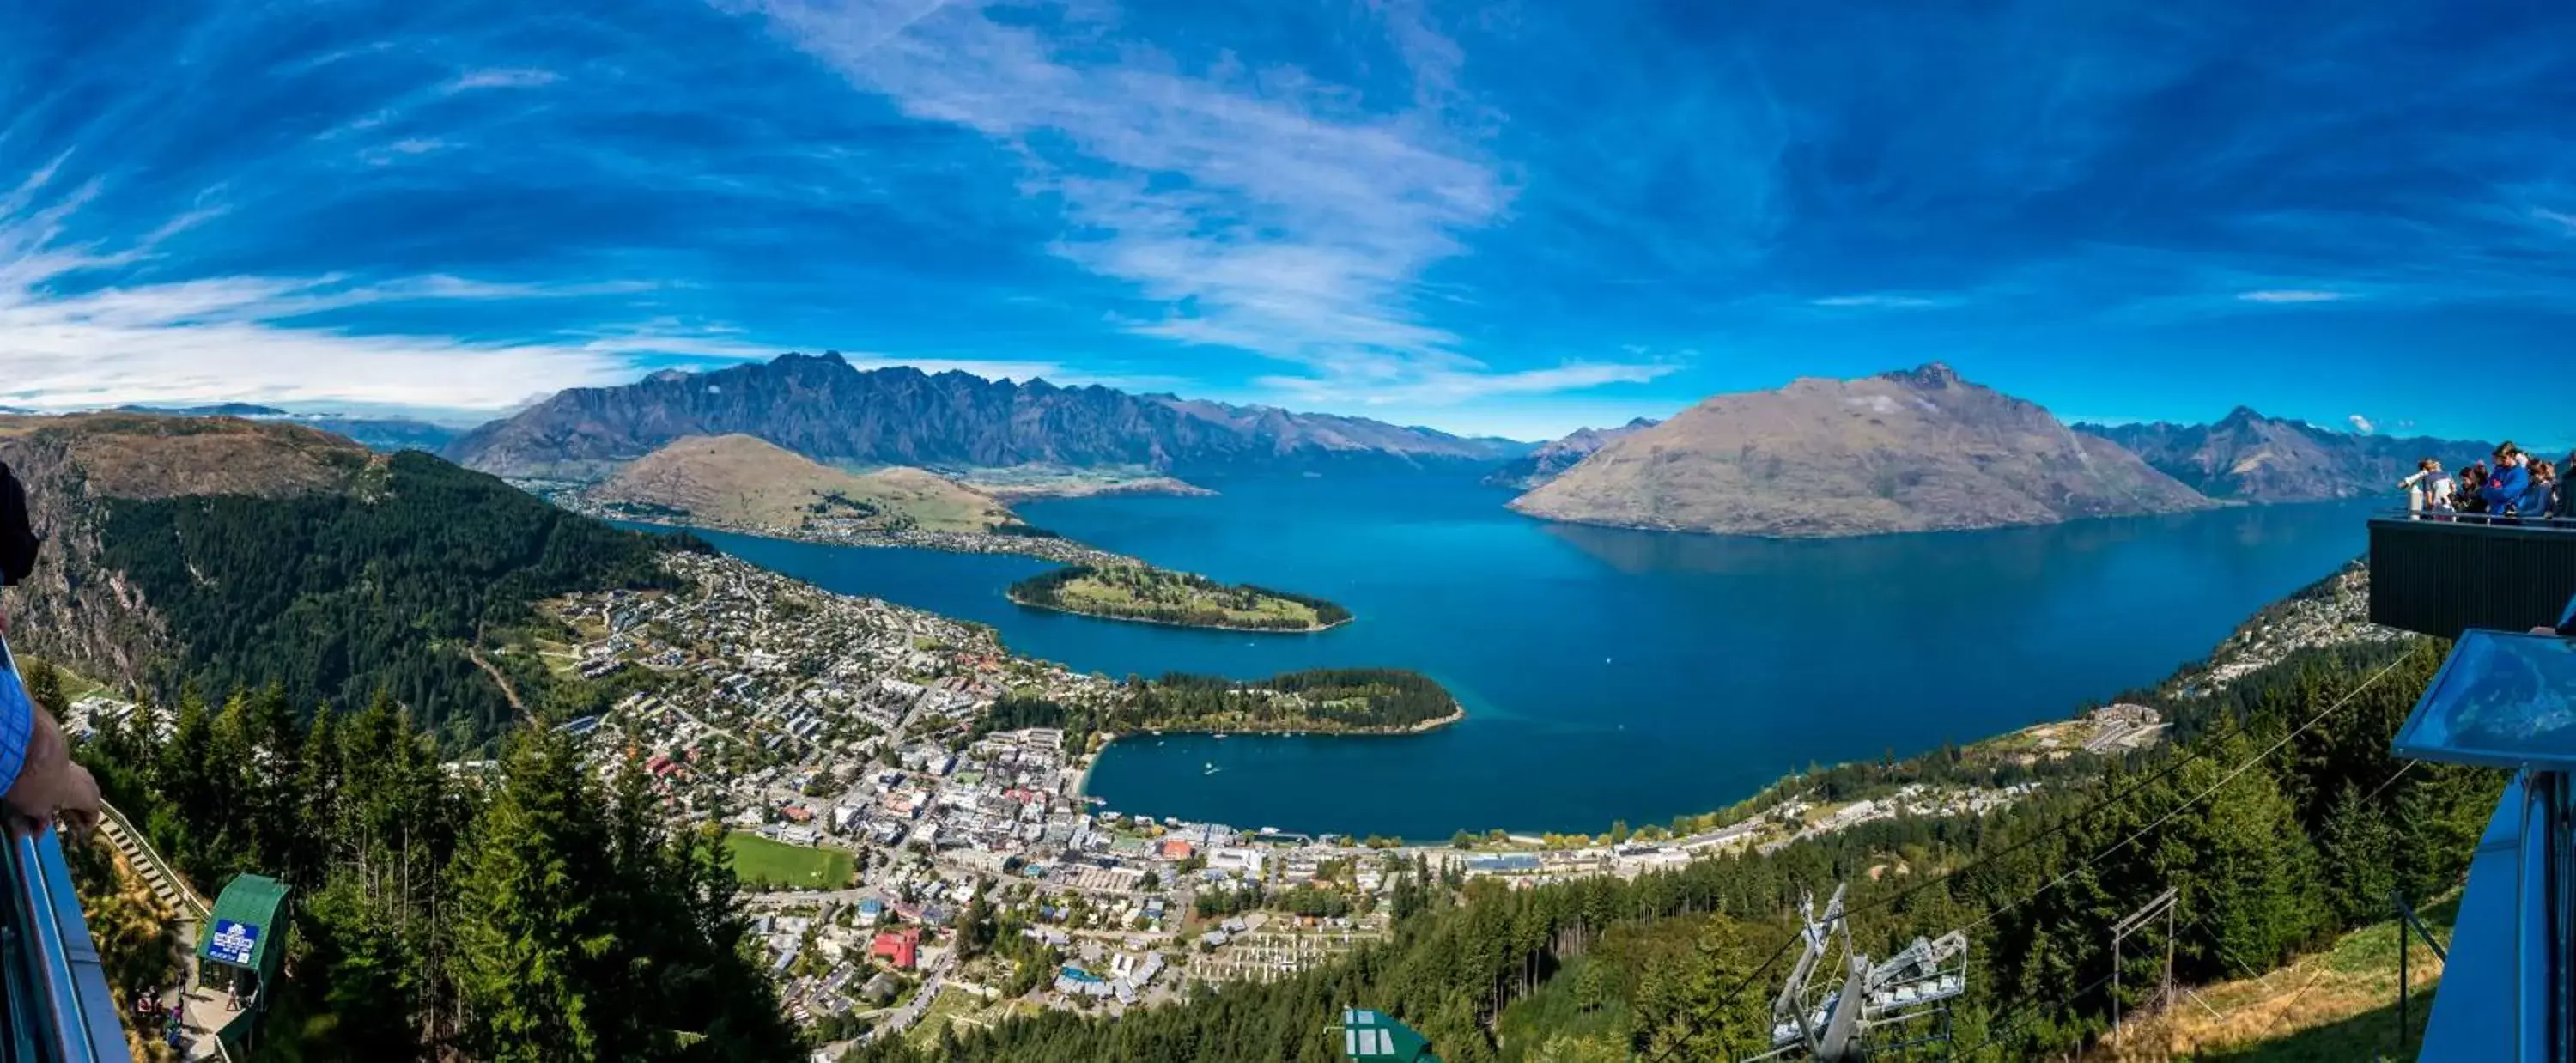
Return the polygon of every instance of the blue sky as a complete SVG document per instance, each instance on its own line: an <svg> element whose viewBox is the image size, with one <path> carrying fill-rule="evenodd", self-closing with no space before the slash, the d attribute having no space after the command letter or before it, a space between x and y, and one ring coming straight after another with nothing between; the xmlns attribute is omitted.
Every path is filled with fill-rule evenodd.
<svg viewBox="0 0 2576 1063"><path fill-rule="evenodd" d="M2074 418L2212 420L2237 403L2329 424L2576 443L2576 8L2554 3L1405 3L558 0L550 3L18 4L0 48L0 403L47 406L224 398L476 417L560 388L798 351L1320 409L1524 438L1673 411L1709 393L1940 361Z"/></svg>

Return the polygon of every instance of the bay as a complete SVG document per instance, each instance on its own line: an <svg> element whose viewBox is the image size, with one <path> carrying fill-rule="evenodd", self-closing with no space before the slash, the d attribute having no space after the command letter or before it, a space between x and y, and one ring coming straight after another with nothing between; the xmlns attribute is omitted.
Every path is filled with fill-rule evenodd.
<svg viewBox="0 0 2576 1063"><path fill-rule="evenodd" d="M1810 765L1915 753L2061 717L2199 658L2247 616L2362 553L2369 502L2242 507L2180 516L2075 522L2051 527L1821 541L1771 541L1537 523L1501 508L1510 495L1463 479L1413 477L1221 480L1212 497L1131 496L1031 502L1017 507L1029 521L1159 565L1328 597L1354 610L1355 622L1321 634L1244 634L1127 623L1021 608L1002 597L1007 584L1051 566L1025 557L841 547L702 532L728 553L838 592L870 595L997 627L1014 651L1113 676L1184 671L1254 677L1314 666L1380 665L1418 669L1449 685L1470 712L1464 723L1420 736L1136 736L1110 747L1089 786L1115 810L1301 831L1444 838L1457 829L1598 832L1617 819L1635 826L1730 805L1784 774Z"/></svg>

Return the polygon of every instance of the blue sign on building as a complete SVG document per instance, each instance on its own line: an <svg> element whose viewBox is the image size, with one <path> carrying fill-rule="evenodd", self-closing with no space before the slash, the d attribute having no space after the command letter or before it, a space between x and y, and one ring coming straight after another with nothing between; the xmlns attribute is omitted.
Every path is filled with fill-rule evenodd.
<svg viewBox="0 0 2576 1063"><path fill-rule="evenodd" d="M259 926L228 920L219 920L215 923L213 935L205 949L208 957L241 967L248 967L261 930Z"/></svg>

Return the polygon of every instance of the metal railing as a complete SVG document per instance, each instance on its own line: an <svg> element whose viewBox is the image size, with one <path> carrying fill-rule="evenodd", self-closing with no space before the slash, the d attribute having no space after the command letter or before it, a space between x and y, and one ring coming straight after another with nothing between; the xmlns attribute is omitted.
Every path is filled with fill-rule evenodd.
<svg viewBox="0 0 2576 1063"><path fill-rule="evenodd" d="M11 823L0 864L0 904L7 909L0 923L0 989L5 989L8 1030L4 1044L10 1060L39 1060L45 1063L130 1063L131 1055L100 957L86 924L56 831ZM35 710L4 638L0 642L0 713L32 714Z"/></svg>
<svg viewBox="0 0 2576 1063"><path fill-rule="evenodd" d="M2446 510L2412 510L2396 507L2372 511L2371 517L2375 520L2415 521L2501 527L2518 527L2576 532L2576 516L2531 515L2475 513Z"/></svg>
<svg viewBox="0 0 2576 1063"><path fill-rule="evenodd" d="M2517 631L2559 623L2576 588L2576 519L2408 512L2402 510L2369 519L2370 620L2381 625L2443 638L2456 638L2469 629Z"/></svg>

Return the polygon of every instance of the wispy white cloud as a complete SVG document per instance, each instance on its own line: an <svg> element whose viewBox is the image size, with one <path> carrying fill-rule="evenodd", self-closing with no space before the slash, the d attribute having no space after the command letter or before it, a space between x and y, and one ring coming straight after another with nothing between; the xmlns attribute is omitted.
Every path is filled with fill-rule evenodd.
<svg viewBox="0 0 2576 1063"><path fill-rule="evenodd" d="M547 86L561 80L561 76L553 71L530 68L497 68L472 70L461 75L446 86L446 91L453 93L483 89L531 88Z"/></svg>
<svg viewBox="0 0 2576 1063"><path fill-rule="evenodd" d="M2315 303L2341 301L2352 297L2350 293L2334 290L2312 289L2264 289L2239 292L2235 297L2239 301L2256 303L2281 304Z"/></svg>
<svg viewBox="0 0 2576 1063"><path fill-rule="evenodd" d="M1050 250L1091 272L1131 284L1163 312L1112 319L1128 331L1190 343L1239 349L1300 364L1309 375L1267 377L1270 387L1299 395L1351 392L1430 394L1555 390L1657 369L1613 366L1587 372L1491 373L1417 306L1424 272L1465 252L1467 236L1501 217L1515 190L1455 123L1458 49L1406 5L1382 5L1383 30L1412 73L1415 106L1398 114L1365 113L1349 91L1285 67L1250 71L1230 61L1196 73L1142 41L1112 39L1115 20L1085 7L1059 13L1064 25L1047 32L1034 20L987 11L989 4L882 0L842 5L775 0L755 5L782 37L915 118L971 129L1011 148L1024 165L1023 191L1060 206L1066 227Z"/></svg>
<svg viewBox="0 0 2576 1063"><path fill-rule="evenodd" d="M448 147L447 141L432 137L406 137L386 144L366 149L360 153L361 160L373 166L389 165L406 157L423 155Z"/></svg>
<svg viewBox="0 0 2576 1063"><path fill-rule="evenodd" d="M1308 403L1331 406L1392 407L1443 406L1480 399L1560 393L1614 384L1650 382L1680 369L1678 364L1636 364L1577 362L1553 367L1507 372L1467 372L1434 369L1398 382L1375 386L1344 379L1284 376L1261 377L1253 382Z"/></svg>
<svg viewBox="0 0 2576 1063"><path fill-rule="evenodd" d="M2364 415L2355 413L2347 416L2347 421L2355 431L2364 434L2370 434L2376 432L2376 428L2372 420Z"/></svg>
<svg viewBox="0 0 2576 1063"><path fill-rule="evenodd" d="M2557 227L2567 235L2576 236L2576 214L2553 209L2536 207L2531 212L2533 218Z"/></svg>
<svg viewBox="0 0 2576 1063"><path fill-rule="evenodd" d="M1938 308L1958 305L1959 299L1896 293L1867 293L1824 297L1808 300L1810 306L1830 308L1910 309Z"/></svg>

